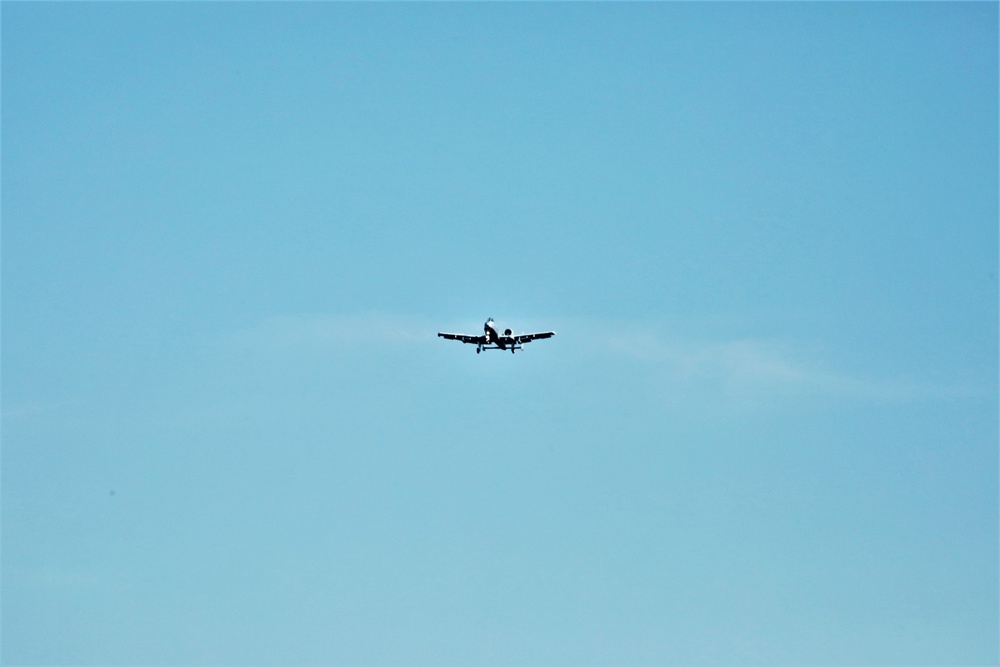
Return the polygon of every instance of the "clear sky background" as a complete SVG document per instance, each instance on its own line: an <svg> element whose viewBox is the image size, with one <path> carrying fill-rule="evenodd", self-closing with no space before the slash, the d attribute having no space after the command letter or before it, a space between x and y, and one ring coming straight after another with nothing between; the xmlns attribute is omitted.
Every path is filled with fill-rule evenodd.
<svg viewBox="0 0 1000 667"><path fill-rule="evenodd" d="M30 4L2 3L2 663L11 665L352 664L728 664L998 664L998 4L835 4ZM478 333L488 315L516 331L557 330L514 356L437 339L437 331Z"/></svg>

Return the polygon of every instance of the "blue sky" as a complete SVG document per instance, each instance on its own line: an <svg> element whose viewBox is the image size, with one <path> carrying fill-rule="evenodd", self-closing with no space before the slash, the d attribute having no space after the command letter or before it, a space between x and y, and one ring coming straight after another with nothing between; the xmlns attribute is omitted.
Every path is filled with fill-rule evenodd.
<svg viewBox="0 0 1000 667"><path fill-rule="evenodd" d="M998 16L996 3L644 4L4 3L2 9L2 660L4 664L708 664L992 665L998 663ZM488 315L518 331L557 330L519 355L487 354L436 338L436 331L478 332Z"/></svg>

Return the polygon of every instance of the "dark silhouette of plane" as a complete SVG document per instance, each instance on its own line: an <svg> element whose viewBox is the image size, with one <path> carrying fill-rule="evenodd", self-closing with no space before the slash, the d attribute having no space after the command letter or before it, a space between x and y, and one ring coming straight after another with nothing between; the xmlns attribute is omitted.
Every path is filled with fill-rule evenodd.
<svg viewBox="0 0 1000 667"><path fill-rule="evenodd" d="M555 335L554 331L514 335L511 329L505 329L501 335L496 328L492 317L485 322L483 335L444 333L439 332L437 336L450 340L458 340L464 343L476 345L477 354L486 349L510 350L513 354L516 350L523 349L523 344L535 340L550 338Z"/></svg>

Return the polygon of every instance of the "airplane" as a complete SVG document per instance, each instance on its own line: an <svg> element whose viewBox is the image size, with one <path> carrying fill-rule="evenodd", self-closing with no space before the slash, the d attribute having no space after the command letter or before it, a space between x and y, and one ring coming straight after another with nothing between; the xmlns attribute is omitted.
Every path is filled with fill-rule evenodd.
<svg viewBox="0 0 1000 667"><path fill-rule="evenodd" d="M478 354L485 349L511 350L512 355L516 350L523 349L523 344L534 340L550 338L556 334L552 331L536 333L513 335L511 328L505 329L502 334L498 333L493 318L491 317L484 323L484 334L479 336L466 334L443 333L439 332L437 336L450 340L458 340L464 343L477 345L476 353Z"/></svg>

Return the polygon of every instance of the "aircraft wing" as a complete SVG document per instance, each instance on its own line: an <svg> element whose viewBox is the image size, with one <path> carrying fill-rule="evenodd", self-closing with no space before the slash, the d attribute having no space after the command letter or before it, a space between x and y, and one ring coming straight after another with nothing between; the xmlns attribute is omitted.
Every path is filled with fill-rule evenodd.
<svg viewBox="0 0 1000 667"><path fill-rule="evenodd" d="M545 339L554 336L555 332L549 331L551 332L546 332L523 334L516 335L512 337L517 344L521 344L535 340Z"/></svg>
<svg viewBox="0 0 1000 667"><path fill-rule="evenodd" d="M464 343L473 344L481 344L485 345L487 341L486 337L481 335L456 334L454 333L443 333L439 332L437 336L450 340L458 340Z"/></svg>

